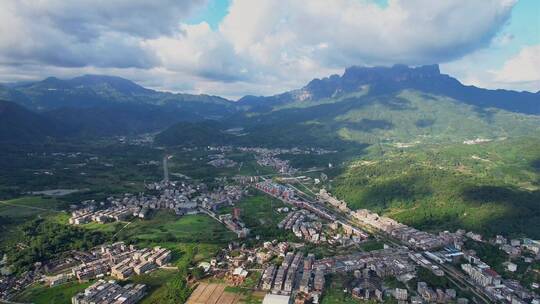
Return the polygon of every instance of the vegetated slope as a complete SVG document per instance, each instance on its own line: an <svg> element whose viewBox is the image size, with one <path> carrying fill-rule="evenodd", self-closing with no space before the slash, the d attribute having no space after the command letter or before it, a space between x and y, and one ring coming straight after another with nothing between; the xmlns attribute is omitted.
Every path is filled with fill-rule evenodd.
<svg viewBox="0 0 540 304"><path fill-rule="evenodd" d="M14 103L5 101L0 101L0 142L22 143L31 141L34 142L40 142L44 141L49 137L56 136L61 133L61 125L41 115L32 112Z"/></svg>
<svg viewBox="0 0 540 304"><path fill-rule="evenodd" d="M143 87L129 80L120 77L101 75L86 75L65 80L52 77L47 78L41 81L12 86L8 88L4 87L4 94L12 96L14 102L19 102L31 109L42 110L47 110L65 107L89 107L117 103L141 103L161 105L171 103L188 103L215 104L225 109L231 109L235 106L226 99L217 96L182 94L176 94L151 90Z"/></svg>
<svg viewBox="0 0 540 304"><path fill-rule="evenodd" d="M84 75L73 79L63 80L54 77L50 77L42 81L29 83L7 87L0 87L0 95L33 110L52 110L66 107L75 108L102 107L120 103L137 104L167 105L181 109L187 113L191 113L208 118L222 117L236 111L234 103L218 96L183 94L176 94L157 91L145 88L129 80L118 77L102 75Z"/></svg>
<svg viewBox="0 0 540 304"><path fill-rule="evenodd" d="M72 129L76 137L82 138L106 136L119 135L131 135L162 130L180 121L191 121L203 118L193 113L188 113L175 107L151 105L152 104L129 104L119 103L106 106L100 106L85 108L78 108L74 107L57 109L43 113L47 117L51 119L62 123Z"/></svg>
<svg viewBox="0 0 540 304"><path fill-rule="evenodd" d="M528 138L502 139L488 143L472 145L460 144L422 146L408 149L393 149L380 156L372 156L353 163L345 173L335 180L332 191L349 203L352 208L368 208L384 213L395 219L419 228L437 230L464 228L489 234L524 235L535 238L540 237L540 228L537 224L540 220L540 169L540 138Z"/></svg>
<svg viewBox="0 0 540 304"><path fill-rule="evenodd" d="M172 146L177 145L184 145L188 146L191 145L198 146L215 145L230 144L234 143L234 136L225 133L223 125L214 121L204 121L202 122L180 122L160 133L155 138L155 142L162 145Z"/></svg>
<svg viewBox="0 0 540 304"><path fill-rule="evenodd" d="M336 125L340 127L338 133L342 138L353 141L370 143L387 142L401 143L410 141L433 142L461 141L467 139L518 136L540 133L540 116L517 113L494 108L484 109L462 103L451 98L407 90L390 97L374 98L374 102L361 107L354 108L334 118Z"/></svg>
<svg viewBox="0 0 540 304"><path fill-rule="evenodd" d="M321 79L314 79L303 88L273 96L265 97L247 96L239 100L238 105L245 111L232 116L229 121L245 128L247 134L257 134L261 138L275 139L292 144L296 141L286 139L290 133L303 144L310 141L316 144L328 144L359 143L378 144L382 142L391 142L395 143L460 141L481 137L520 136L537 133L540 129L540 94L536 93L481 89L462 85L457 79L441 74L437 65L413 68L397 65L392 67L377 67L373 68L357 67L348 68L342 76L334 75Z"/></svg>
<svg viewBox="0 0 540 304"><path fill-rule="evenodd" d="M229 127L244 127L243 135L236 139L254 144L264 145L337 147L350 145L392 143L396 145L405 145L413 143L451 142L461 142L468 139L522 136L540 133L540 116L513 112L495 108L481 108L444 96L434 95L415 90L405 90L387 94L366 93L365 86L360 91L338 97L326 98L313 102L295 102L277 105L273 110L259 112L250 110L246 113L238 114L225 121Z"/></svg>
<svg viewBox="0 0 540 304"><path fill-rule="evenodd" d="M185 121L197 121L209 119L220 119L237 111L235 103L220 97L205 95L177 94L156 91L145 88L129 80L118 77L97 75L87 75L66 80L51 77L41 81L9 86L0 86L0 97L4 97L44 116L56 124L60 124L64 126L60 135L67 135L81 138L120 135L128 135L162 130L178 122ZM4 132L11 133L11 128L8 124Z"/></svg>

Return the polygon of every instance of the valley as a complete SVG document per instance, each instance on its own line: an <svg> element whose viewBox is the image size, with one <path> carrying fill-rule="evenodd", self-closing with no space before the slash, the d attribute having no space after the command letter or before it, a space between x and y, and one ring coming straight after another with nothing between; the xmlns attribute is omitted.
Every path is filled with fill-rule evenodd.
<svg viewBox="0 0 540 304"><path fill-rule="evenodd" d="M438 299L452 303L466 298L475 303L505 302L507 298L534 299L538 280L540 200L540 123L538 93L499 92L464 86L433 66L412 68L396 66L389 68L349 68L343 75L314 80L303 88L269 97L246 96L235 102L214 96L165 93L146 89L127 80L100 76L85 76L69 80L49 79L0 91L9 101L0 104L2 122L0 168L0 253L4 256L0 289L3 301L40 303L70 303L74 296L104 279L146 286L140 303L199 303L206 287L223 290L207 297L230 298L241 303L260 303L271 295L322 303L368 303L372 301L396 303L399 298ZM89 257L111 244L148 250L169 249L171 261L158 265L149 260L132 259L151 267L120 279L111 270L118 266L105 258ZM100 262L108 266L87 278L79 278L78 267ZM50 269L63 260L74 261L59 272ZM508 96L515 98L513 103L504 102ZM486 254L486 247L499 255ZM49 282L62 279L57 287Z"/></svg>

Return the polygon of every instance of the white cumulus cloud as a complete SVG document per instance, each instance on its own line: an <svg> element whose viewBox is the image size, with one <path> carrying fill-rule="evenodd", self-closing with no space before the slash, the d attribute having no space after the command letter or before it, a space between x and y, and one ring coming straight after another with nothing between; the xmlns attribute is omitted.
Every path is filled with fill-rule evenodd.
<svg viewBox="0 0 540 304"><path fill-rule="evenodd" d="M506 61L502 68L500 70L494 71L496 81L508 83L522 83L528 85L540 91L540 45L526 46L515 56Z"/></svg>
<svg viewBox="0 0 540 304"><path fill-rule="evenodd" d="M415 65L448 62L487 46L509 19L515 0L389 0L388 5L381 7L367 0L256 0L233 0L226 16L215 30L204 23L189 25L182 22L193 8L203 4L205 0L163 0L157 1L129 0L86 0L76 1L54 0L5 0L0 3L0 64L6 72L12 67L24 65L36 75L41 66L43 77L49 71L66 70L59 67L82 71L90 68L105 71L137 71L137 78L149 77L146 82L172 89L185 88L236 97L245 94L269 94L299 87L311 79L342 71L345 67L353 65L386 65L402 63Z"/></svg>

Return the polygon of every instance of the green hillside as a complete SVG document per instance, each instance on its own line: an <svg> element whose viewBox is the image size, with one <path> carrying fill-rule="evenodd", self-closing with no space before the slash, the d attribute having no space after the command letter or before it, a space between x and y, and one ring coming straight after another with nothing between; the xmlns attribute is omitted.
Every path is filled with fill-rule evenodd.
<svg viewBox="0 0 540 304"><path fill-rule="evenodd" d="M398 146L407 146L430 143L459 142L480 138L489 140L536 134L540 134L540 116L518 113L495 108L481 108L447 97L428 94L412 90L405 90L389 94L369 93L367 88L363 87L359 91L339 96L312 101L296 101L284 104L278 103L272 108L257 108L239 113L220 123L219 129L208 130L208 124L179 124L170 128L156 138L159 143L167 145L181 145L185 143L212 143L217 134L219 142L227 141L232 144L267 146L318 146L335 148L356 145L389 143ZM228 136L221 134L226 128L243 128L241 136ZM209 136L200 136L206 132Z"/></svg>
<svg viewBox="0 0 540 304"><path fill-rule="evenodd" d="M351 164L344 174L337 178L334 182L333 192L348 202L352 208L369 208L388 215L393 218L419 228L438 230L463 228L490 234L500 233L513 235L522 234L535 238L540 237L540 228L537 224L540 220L540 138L520 138L499 140L488 143L471 145L461 144L444 144L424 145L407 149L387 148L382 155L373 154Z"/></svg>
<svg viewBox="0 0 540 304"><path fill-rule="evenodd" d="M49 138L64 133L70 133L63 130L63 125L60 123L38 114L32 112L12 102L0 100L0 142L18 143L31 142L44 142Z"/></svg>
<svg viewBox="0 0 540 304"><path fill-rule="evenodd" d="M375 143L380 141L403 142L413 141L426 142L460 141L468 139L515 136L540 133L540 117L532 115L520 114L498 109L479 109L473 106L461 103L450 98L426 94L416 91L405 90L390 98L377 99L361 107L354 108L336 117L335 122L340 128L338 132L339 136L344 139L359 142Z"/></svg>

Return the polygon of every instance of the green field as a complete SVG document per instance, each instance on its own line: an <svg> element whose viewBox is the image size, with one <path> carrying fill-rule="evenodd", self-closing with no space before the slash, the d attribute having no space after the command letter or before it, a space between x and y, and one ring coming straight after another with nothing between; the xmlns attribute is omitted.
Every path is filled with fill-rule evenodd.
<svg viewBox="0 0 540 304"><path fill-rule="evenodd" d="M214 177L219 177L241 175L262 175L275 173L274 170L268 167L263 167L258 165L253 154L234 151L222 153L228 158L238 163L236 166L231 168L217 168L207 163L211 160L207 156L221 153L216 151L208 151L201 148L194 151L188 151L176 150L171 147L169 153L174 156L169 162L170 170L171 173L178 173L186 175L192 178L208 181L213 180Z"/></svg>
<svg viewBox="0 0 540 304"><path fill-rule="evenodd" d="M4 233L0 233L0 248L2 243L7 240L16 238L18 234L16 229L17 225L38 217L57 217L59 218L66 215L66 213L57 211L63 206L62 202L55 199L51 199L40 197L23 197L4 201L0 201L0 229L2 229Z"/></svg>
<svg viewBox="0 0 540 304"><path fill-rule="evenodd" d="M70 282L65 284L57 286L51 288L47 286L41 285L35 285L29 288L16 298L16 301L21 302L40 304L67 304L71 303L71 297L78 293L82 291L92 283L86 283Z"/></svg>
<svg viewBox="0 0 540 304"><path fill-rule="evenodd" d="M143 147L119 144L113 140L95 141L86 142L60 143L24 146L10 145L2 148L0 154L0 200L18 197L26 192L53 189L89 189L82 192L62 197L62 199L73 202L84 199L103 198L116 193L143 191L143 181L148 180L158 180L162 175L161 166L149 165L141 165L141 163L154 160L160 162L164 151L148 147Z"/></svg>
<svg viewBox="0 0 540 304"><path fill-rule="evenodd" d="M179 217L168 211L158 211L151 219L145 220L134 220L132 224L118 234L118 239L128 239L137 241L160 242L172 242L221 244L225 244L226 242L235 238L234 234L223 227L220 223L205 215L190 215Z"/></svg>
<svg viewBox="0 0 540 304"><path fill-rule="evenodd" d="M241 200L236 206L241 209L241 219L251 231L251 235L254 236L259 235L263 240L282 239L286 239L291 237L290 233L283 230L278 230L277 225L286 215L285 213L280 213L276 211L277 208L284 207L284 203L267 195L253 189L253 195L247 197Z"/></svg>
<svg viewBox="0 0 540 304"><path fill-rule="evenodd" d="M179 272L174 270L167 270L159 269L150 273L131 277L128 282L132 283L143 284L147 285L147 294L140 303L143 304L148 304L159 303L159 300L168 292L166 284L169 281L179 274Z"/></svg>
<svg viewBox="0 0 540 304"><path fill-rule="evenodd" d="M384 247L384 243L381 242L376 240L368 240L366 241L365 241L359 245L360 249L367 252L377 250L383 249Z"/></svg>
<svg viewBox="0 0 540 304"><path fill-rule="evenodd" d="M23 197L4 201L0 201L0 217L6 217L12 219L20 219L31 218L39 215L52 214L56 212L60 212L59 209L61 203L54 199L36 196L34 197Z"/></svg>

